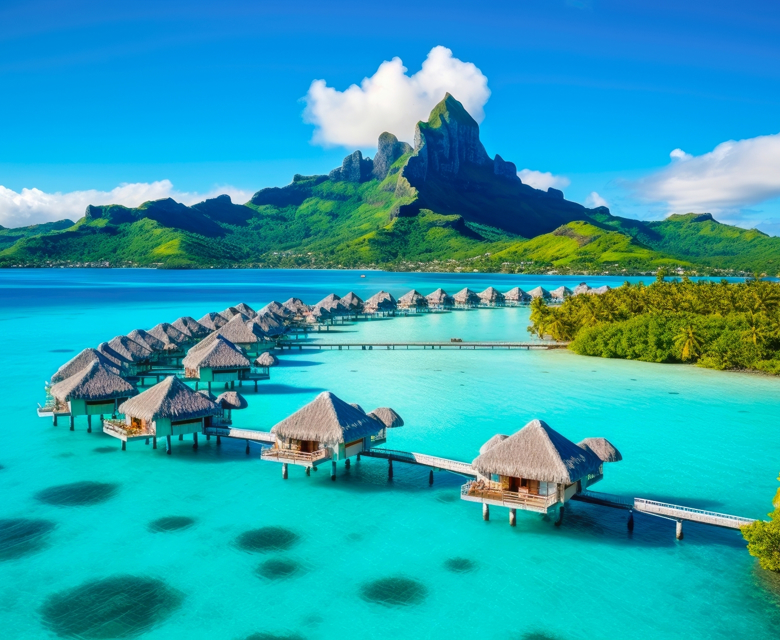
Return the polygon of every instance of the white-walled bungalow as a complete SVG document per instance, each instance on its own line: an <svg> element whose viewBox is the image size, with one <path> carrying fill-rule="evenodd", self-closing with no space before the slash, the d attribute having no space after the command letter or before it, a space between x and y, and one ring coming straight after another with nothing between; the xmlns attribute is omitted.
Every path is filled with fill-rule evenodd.
<svg viewBox="0 0 780 640"><path fill-rule="evenodd" d="M480 305L489 307L504 306L505 300L504 295L493 287L491 286L478 294Z"/></svg>
<svg viewBox="0 0 780 640"><path fill-rule="evenodd" d="M439 288L426 296L427 305L428 309L435 310L446 310L451 309L454 305L453 297L446 293L442 288Z"/></svg>
<svg viewBox="0 0 780 640"><path fill-rule="evenodd" d="M223 326L228 322L228 319L216 312L209 312L196 321L211 331L217 330Z"/></svg>
<svg viewBox="0 0 780 640"><path fill-rule="evenodd" d="M519 287L515 287L504 293L505 305L517 306L530 303L533 298Z"/></svg>
<svg viewBox="0 0 780 640"><path fill-rule="evenodd" d="M537 286L527 292L529 296L533 299L540 298L547 300L551 300L551 295L549 291L540 286Z"/></svg>
<svg viewBox="0 0 780 640"><path fill-rule="evenodd" d="M175 376L171 376L119 406L119 412L124 414L126 420L105 420L103 428L104 432L121 440L123 451L127 440L142 438L153 438L155 449L157 438L166 436L167 454L171 454L171 436L176 435L193 434L193 446L197 449L197 434L203 431L204 427L210 426L213 416L221 416L222 411L221 407L204 395L193 390Z"/></svg>
<svg viewBox="0 0 780 640"><path fill-rule="evenodd" d="M564 504L575 495L603 477L603 462L621 459L619 452L605 439L589 439L578 445L569 440L540 420L533 420L512 436L498 435L487 441L472 464L478 474L477 479L464 485L461 492L461 499L483 503L483 516L488 519L490 505L508 507L510 511L510 524L514 525L516 509L541 513L558 512L558 524L562 517Z"/></svg>
<svg viewBox="0 0 780 640"><path fill-rule="evenodd" d="M427 309L427 301L425 297L416 290L412 290L397 299L397 309L416 311L421 311Z"/></svg>
<svg viewBox="0 0 780 640"><path fill-rule="evenodd" d="M92 429L92 415L111 415L116 416L119 405L138 393L134 386L115 373L114 369L103 366L99 361L93 361L82 370L70 377L51 386L50 393L56 404L54 413L55 421L57 413L67 412L70 416L70 429L74 430L74 417L79 416L87 416L89 433Z"/></svg>
<svg viewBox="0 0 780 640"><path fill-rule="evenodd" d="M241 381L249 378L250 362L243 350L221 335L217 336L202 347L198 345L190 350L182 362L185 372L185 378L196 381L196 390L200 382L205 382L210 391L212 383L223 383L226 387L233 386L236 380Z"/></svg>
<svg viewBox="0 0 780 640"><path fill-rule="evenodd" d="M479 296L474 292L468 288L464 288L458 292L453 296L454 302L456 307L465 308L473 308L478 306L480 301Z"/></svg>
<svg viewBox="0 0 780 640"><path fill-rule="evenodd" d="M182 316L172 323L172 326L193 340L199 340L207 336L211 331L209 328L201 324L196 320L189 316Z"/></svg>
<svg viewBox="0 0 780 640"><path fill-rule="evenodd" d="M551 299L558 302L563 302L567 298L572 296L572 290L571 290L565 286L561 286L557 288L550 291Z"/></svg>
<svg viewBox="0 0 780 640"><path fill-rule="evenodd" d="M342 400L330 392L323 392L312 401L273 427L271 431L277 438L273 448L262 450L262 459L283 463L283 478L287 477L287 464L305 466L308 470L328 461L332 463L331 477L335 480L336 462L342 459L347 460L351 457L371 448L371 437L380 433L385 428L381 422Z"/></svg>
<svg viewBox="0 0 780 640"><path fill-rule="evenodd" d="M364 312L367 313L382 315L393 315L397 307L397 301L389 292L381 291L368 298L364 303Z"/></svg>

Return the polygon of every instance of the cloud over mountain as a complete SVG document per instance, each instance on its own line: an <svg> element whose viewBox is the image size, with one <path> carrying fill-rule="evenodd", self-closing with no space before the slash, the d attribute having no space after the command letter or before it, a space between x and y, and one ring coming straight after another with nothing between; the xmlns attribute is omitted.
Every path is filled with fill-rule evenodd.
<svg viewBox="0 0 780 640"><path fill-rule="evenodd" d="M187 205L226 193L237 203L243 203L249 200L252 193L228 186L216 188L207 193L185 192L177 191L168 179L154 182L123 184L109 191L89 190L66 192L47 193L37 188L25 188L17 192L0 185L0 225L7 227L25 226L69 218L75 220L83 216L87 205L119 204L131 207L136 207L146 201L170 197Z"/></svg>
<svg viewBox="0 0 780 640"><path fill-rule="evenodd" d="M537 189L546 190L550 187L562 190L570 185L570 181L566 176L555 175L550 172L542 172L525 168L517 172L523 183Z"/></svg>
<svg viewBox="0 0 780 640"><path fill-rule="evenodd" d="M455 96L479 123L485 118L483 108L490 96L487 77L472 63L462 61L454 57L451 50L442 46L436 46L429 53L420 71L410 76L401 59L397 57L382 63L374 75L363 79L360 85L354 84L342 92L328 86L325 80L314 80L305 98L304 121L316 125L312 141L323 146L343 146L351 148L375 147L380 134L385 131L393 133L401 140L412 143L416 123L427 118L430 111L448 92Z"/></svg>

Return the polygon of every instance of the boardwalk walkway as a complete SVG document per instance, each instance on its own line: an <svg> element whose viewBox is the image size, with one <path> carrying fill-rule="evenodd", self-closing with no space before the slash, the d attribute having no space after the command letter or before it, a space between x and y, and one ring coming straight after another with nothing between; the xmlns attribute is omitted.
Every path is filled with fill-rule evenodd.
<svg viewBox="0 0 780 640"><path fill-rule="evenodd" d="M361 452L361 456L392 460L429 467L433 469L444 470L471 477L476 477L476 472L470 464L445 458L416 453L380 448L373 448L372 450Z"/></svg>
<svg viewBox="0 0 780 640"><path fill-rule="evenodd" d="M354 349L366 350L381 349L391 350L400 349L456 349L460 350L493 349L509 349L542 350L566 348L569 343L535 342L411 342L389 343L345 343L317 342L290 344L291 343L278 344L276 348L280 350L327 349L347 350Z"/></svg>
<svg viewBox="0 0 780 640"><path fill-rule="evenodd" d="M204 435L226 437L268 444L274 444L276 441L276 436L270 432L248 429L238 429L226 426L214 426L210 427L205 427L203 431Z"/></svg>

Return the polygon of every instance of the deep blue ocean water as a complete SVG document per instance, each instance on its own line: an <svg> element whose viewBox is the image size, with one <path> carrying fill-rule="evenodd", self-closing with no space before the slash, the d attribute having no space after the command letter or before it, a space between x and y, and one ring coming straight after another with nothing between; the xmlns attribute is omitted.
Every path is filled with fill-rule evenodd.
<svg viewBox="0 0 780 640"><path fill-rule="evenodd" d="M84 597L51 617L51 598L97 580L128 575L159 580L178 596L153 606L143 639L244 639L255 632L305 638L483 638L487 639L726 638L776 639L780 623L780 584L747 554L739 533L686 523L684 541L674 540L674 522L637 515L635 531L627 533L624 512L578 503L568 506L563 527L519 511L516 529L508 527L506 510L493 508L490 522L482 522L480 506L459 501L460 478L440 472L429 488L425 469L396 464L393 482L388 482L386 463L365 458L330 482L327 469L306 477L301 468L291 468L289 481L282 481L279 465L260 462L258 449L246 456L243 443L224 441L220 448L202 438L199 450L174 439L173 456L134 441L121 453L117 441L77 422L75 433L34 414L45 383L58 366L84 347L185 315L199 316L244 301L256 308L294 295L312 304L331 292L370 295L383 288L399 296L414 287L425 294L441 285L445 290L575 285L584 278L363 272L339 271L174 271L168 270L0 270L0 387L5 391L0 452L0 519L32 518L53 524L0 559L0 626L3 638L54 638L74 616L92 620L93 638L108 605L100 596ZM595 490L662 500L759 518L771 509L780 459L778 379L679 366L583 358L565 351L344 351L281 353L282 362L258 393L246 392L250 408L233 414L236 426L267 429L326 389L365 408L393 406L407 425L390 433L387 446L470 461L492 434L513 432L538 417L573 440L605 435L622 451L624 461L606 466L605 479ZM528 309L494 309L346 324L313 339L368 340L527 340ZM360 597L372 580L400 576L418 581L426 591L415 605L384 606ZM85 481L107 483L114 487L104 501L79 507L48 504L35 495L50 487ZM299 536L289 548L249 554L236 543L242 532L267 526L284 527ZM167 515L192 517L195 524L181 531L151 532L148 524ZM256 572L268 560L292 561L298 570L279 580ZM473 571L452 573L445 563L454 557L471 560ZM623 279L593 277L590 285L619 285ZM122 631L121 627L102 628L103 638ZM145 609L130 597L128 610Z"/></svg>

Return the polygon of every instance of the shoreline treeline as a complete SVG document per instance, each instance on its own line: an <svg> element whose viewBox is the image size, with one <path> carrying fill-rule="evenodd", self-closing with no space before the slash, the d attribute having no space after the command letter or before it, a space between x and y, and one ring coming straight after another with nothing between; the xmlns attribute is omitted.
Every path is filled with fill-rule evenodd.
<svg viewBox="0 0 780 640"><path fill-rule="evenodd" d="M755 279L744 283L681 280L668 283L660 273L657 281L649 285L627 283L602 295L579 295L571 297L558 307L551 307L539 298L533 302L529 331L541 337L548 336L560 341L571 341L570 349L582 355L672 363L685 362L720 370L753 370L780 375L780 284Z"/></svg>

